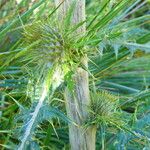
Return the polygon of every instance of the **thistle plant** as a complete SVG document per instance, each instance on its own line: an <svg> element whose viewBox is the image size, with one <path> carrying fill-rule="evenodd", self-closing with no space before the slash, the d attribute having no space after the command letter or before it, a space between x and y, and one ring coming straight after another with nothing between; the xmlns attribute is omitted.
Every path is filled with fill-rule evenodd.
<svg viewBox="0 0 150 150"><path fill-rule="evenodd" d="M74 10L74 5L71 6L63 20L59 20L56 13L60 6L51 10L49 16L49 8L53 8L53 3L46 0L41 0L24 13L15 18L12 22L8 22L1 27L0 38L1 42L0 46L1 50L0 55L0 92L0 96L8 98L3 100L1 107L7 112L2 111L2 134L1 138L3 143L1 145L9 149L13 145L13 149L26 150L24 149L40 148L35 143L46 146L51 150L51 145L55 145L54 149L67 148L63 145L58 148L57 146L61 145L61 139L68 139L68 130L63 129L63 137L58 141L56 136L53 143L51 136L51 129L47 134L46 143L43 130L47 132L47 126L40 130L40 142L38 143L35 139L37 128L43 121L55 118L59 118L68 123L73 123L58 109L50 105L56 89L65 81L72 87L73 83L70 76L75 73L77 67L86 68L81 63L81 58L87 54L90 67L85 69L90 73L90 86L94 79L96 87L96 92L90 94L91 102L88 108L89 116L85 123L87 127L95 126L100 127L107 127L112 126L120 129L124 129L124 123L122 116L124 115L132 130L134 125L137 130L135 123L142 124L142 128L138 126L137 134L141 133L143 136L145 131L148 140L149 134L148 130L149 124L149 68L150 60L148 52L150 48L149 43L149 28L148 24L150 18L149 14L135 18L133 13L141 7L146 11L147 3L140 0L122 0L118 1L106 0L102 0L100 6L98 1L88 1L87 8L87 19L75 25L71 25L71 20ZM17 133L19 136L19 142L12 139L9 131L5 131L6 127L12 119L7 116L18 113L18 106L20 111L16 118L17 126L19 123L19 129ZM122 149L122 137L129 137L129 140L123 142L124 147L129 146L127 149L133 149L135 141L134 136L132 142L130 142L131 136L127 133L116 130L121 133L116 134L118 137L111 136ZM23 103L29 100L31 104L30 108L23 105L19 98L12 93L18 91L19 97L22 93L23 88ZM135 111L132 115L119 108L121 102L124 108L132 105ZM79 34L76 32L86 21L87 29L84 35ZM116 144L108 144L108 148L112 149L112 145L116 148ZM39 10L35 15L33 12L39 5ZM139 148L147 148L142 140L143 145ZM24 0L22 0L19 7L24 4ZM57 130L58 133L62 134L62 130ZM64 131L67 136L64 138ZM141 104L139 108L137 102ZM4 139L6 135L9 139ZM20 32L18 37L16 33ZM132 144L131 148L128 143ZM13 129L9 125L8 128ZM108 140L111 138L108 136Z"/></svg>
<svg viewBox="0 0 150 150"><path fill-rule="evenodd" d="M85 53L85 49L80 47L78 48L75 43L80 40L80 36L75 34L76 30L81 26L79 25L73 26L69 26L69 22L68 19L72 13L66 17L65 23L68 20L66 26L61 26L61 24L54 20L52 23L52 18L45 20L41 20L37 22L34 22L30 25L24 28L23 39L23 43L19 46L24 47L29 47L24 51L22 51L15 55L15 59L18 59L20 61L19 57L23 57L22 62L26 64L21 67L28 72L28 70L32 70L33 77L31 82L35 82L36 92L35 90L36 96L34 96L31 91L32 99L36 97L37 103L35 109L32 113L31 118L25 121L26 127L24 134L21 139L21 143L17 150L26 149L26 142L31 139L32 134L35 124L44 104L47 97L49 95L49 99L50 101L56 89L63 81L66 74L71 70L68 69L74 69L80 64L80 60L84 53Z"/></svg>
<svg viewBox="0 0 150 150"><path fill-rule="evenodd" d="M100 91L96 93L91 93L91 102L89 108L89 119L87 121L86 125L93 125L98 127L102 125L110 125L118 127L120 126L121 127L124 123L120 117L119 111L117 110L119 105L119 97L110 93L111 92L104 91Z"/></svg>

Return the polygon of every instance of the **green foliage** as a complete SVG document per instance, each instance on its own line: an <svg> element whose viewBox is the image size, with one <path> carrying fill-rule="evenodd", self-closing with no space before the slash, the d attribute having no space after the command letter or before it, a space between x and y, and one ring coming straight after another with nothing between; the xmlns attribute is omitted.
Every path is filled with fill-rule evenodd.
<svg viewBox="0 0 150 150"><path fill-rule="evenodd" d="M79 66L85 68L81 63L81 57L87 54L89 59L89 66L88 71L90 75L90 88L91 90L94 82L96 93L91 93L91 105L89 109L90 115L86 125L97 125L98 129L97 136L97 149L103 148L113 150L132 149L134 150L149 149L149 128L149 122L150 118L149 113L149 107L150 103L149 98L150 77L149 75L150 67L149 21L150 17L149 13L149 3L133 0L101 0L87 1L87 19L75 25L71 25L71 20L74 9L72 4L64 20L57 20L56 12L60 7L54 8L54 2L46 0L41 0L37 2L26 1L22 0L15 9L15 2L10 1L6 1L2 7L0 15L0 90L0 129L0 149L14 149L18 146L22 149L69 149L68 128L65 122L72 123L65 115L65 107L63 98L64 84L67 82L69 88L72 89L74 85L72 79L75 69ZM84 36L76 33L76 32L85 22L87 25L87 30ZM13 135L19 134L19 138ZM124 122L129 125L127 127Z"/></svg>
<svg viewBox="0 0 150 150"><path fill-rule="evenodd" d="M48 104L44 103L39 112L38 113L36 120L34 121L32 126L30 130L31 131L29 131L29 125L34 112L35 108L37 104L35 103L33 103L30 109L26 108L20 108L21 110L20 114L16 117L16 119L17 123L22 124L21 122L23 122L24 125L20 128L20 126L16 131L17 136L19 136L18 139L20 139L22 142L24 139L23 133L26 133L26 135L28 130L30 134L26 136L28 136L26 141L23 145L23 141L22 144L17 148L20 149L29 149L30 146L30 149L35 148L35 142L32 134L34 134L36 126L41 123L45 120L50 120L50 119L58 117L64 121L66 121L68 123L71 121L61 112L57 109L49 106Z"/></svg>

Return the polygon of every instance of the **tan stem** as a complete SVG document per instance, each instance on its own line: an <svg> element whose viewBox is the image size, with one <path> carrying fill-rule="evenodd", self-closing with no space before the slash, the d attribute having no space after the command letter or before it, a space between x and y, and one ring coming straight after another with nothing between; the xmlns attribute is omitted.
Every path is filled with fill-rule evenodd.
<svg viewBox="0 0 150 150"><path fill-rule="evenodd" d="M89 91L89 87L88 72L83 69L79 67L77 69L73 79L75 82L75 88L73 91L69 91L69 89L66 89L65 93L66 105L67 113L68 117L72 119L79 126L76 126L72 124L69 125L69 137L71 148L73 150L95 150L95 143L96 127L90 127L86 130L82 127L86 120L88 116L87 106L89 105L90 101ZM76 4L73 16L72 23L73 24L77 24L85 20L85 0L76 0ZM59 19L63 19L65 16L69 8L75 0L65 0L58 10ZM86 28L85 24L77 30L77 34L85 35ZM84 66L88 67L88 60L85 53L85 55L82 59L82 62ZM55 0L56 7L57 6L64 0Z"/></svg>

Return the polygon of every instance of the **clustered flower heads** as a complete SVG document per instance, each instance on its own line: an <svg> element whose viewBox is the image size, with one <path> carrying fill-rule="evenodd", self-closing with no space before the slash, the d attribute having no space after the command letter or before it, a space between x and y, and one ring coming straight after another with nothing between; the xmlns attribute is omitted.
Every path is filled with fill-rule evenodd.
<svg viewBox="0 0 150 150"><path fill-rule="evenodd" d="M110 125L117 126L119 124L121 125L122 123L120 122L121 118L119 118L119 112L117 111L118 105L118 96L116 96L106 91L102 91L95 93L91 93L91 102L89 108L89 117L87 123L87 125L95 125L99 126L103 124L104 125Z"/></svg>
<svg viewBox="0 0 150 150"><path fill-rule="evenodd" d="M61 52L62 50L62 44L60 44L62 41L62 39L60 35L59 35L57 30L52 28L51 26L46 23L44 23L40 21L41 22L34 23L31 25L25 28L24 36L25 44L28 45L33 44L31 43L37 42L37 44L36 44L30 48L33 57L34 57L40 60L40 59L47 63L51 63L55 61L56 61L56 56L58 59L58 57L60 58L62 54Z"/></svg>
<svg viewBox="0 0 150 150"><path fill-rule="evenodd" d="M32 62L45 63L49 65L47 66L51 66L56 63L65 63L72 64L72 62L79 62L81 57L83 56L85 50L82 46L82 43L80 47L81 36L80 38L76 33L77 29L73 31L71 27L68 27L68 30L63 27L60 23L54 21L48 20L45 21L40 21L33 23L25 28L24 37L24 41L25 46L32 45L34 45L30 47L30 53L27 54L29 58L33 60Z"/></svg>

